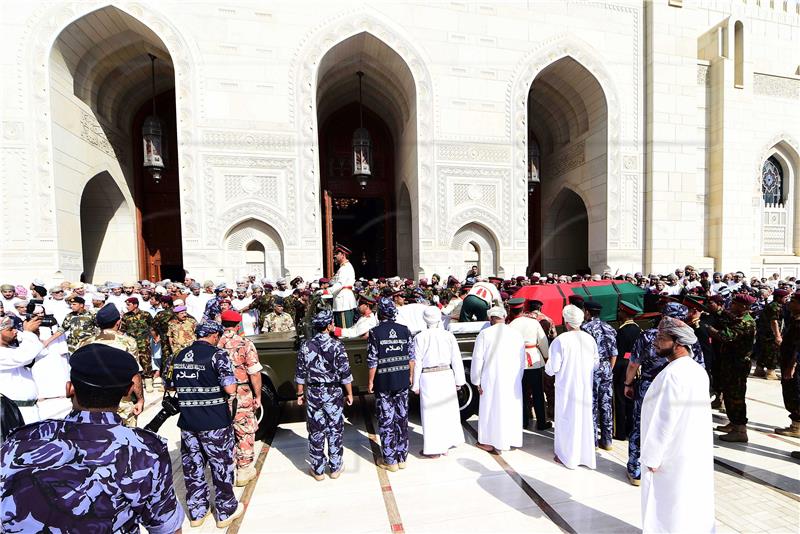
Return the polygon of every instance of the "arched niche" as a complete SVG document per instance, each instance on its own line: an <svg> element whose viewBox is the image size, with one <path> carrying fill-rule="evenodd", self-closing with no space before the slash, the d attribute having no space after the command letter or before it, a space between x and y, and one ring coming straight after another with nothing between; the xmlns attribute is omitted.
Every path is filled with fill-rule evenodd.
<svg viewBox="0 0 800 534"><path fill-rule="evenodd" d="M248 219L233 226L225 235L224 244L226 262L225 266L233 270L231 275L236 278L254 273L260 278L264 277L274 280L285 275L285 256L284 241L275 229L270 225L262 221L254 219Z"/></svg>
<svg viewBox="0 0 800 534"><path fill-rule="evenodd" d="M474 221L463 226L455 233L451 245L451 271L455 273L466 272L472 265L477 264L481 275L488 276L498 274L498 246L496 237L484 226Z"/></svg>

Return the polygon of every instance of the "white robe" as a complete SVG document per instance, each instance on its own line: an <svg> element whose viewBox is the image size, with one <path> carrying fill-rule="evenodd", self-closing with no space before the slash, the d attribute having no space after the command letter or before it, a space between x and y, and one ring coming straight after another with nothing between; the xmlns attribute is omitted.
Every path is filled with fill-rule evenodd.
<svg viewBox="0 0 800 534"><path fill-rule="evenodd" d="M599 363L599 355L596 342L590 334L579 330L572 330L560 334L549 347L549 357L545 366L545 371L548 375L555 376L555 429L554 452L559 459L567 468L574 469L581 464L595 470L596 466L593 408L593 382L594 370Z"/></svg>
<svg viewBox="0 0 800 534"><path fill-rule="evenodd" d="M484 392L480 397L479 412L478 441L501 450L522 446L522 396L521 381L525 363L525 351L523 337L515 330L501 323L486 328L480 332L475 341L470 370L470 379L475 386L481 386Z"/></svg>
<svg viewBox="0 0 800 534"><path fill-rule="evenodd" d="M38 399L38 391L31 370L27 365L33 362L43 349L43 345L37 336L29 331L18 333L19 347L0 347L0 393L13 400L26 401ZM37 406L19 407L26 425L40 420Z"/></svg>
<svg viewBox="0 0 800 534"><path fill-rule="evenodd" d="M642 518L643 532L715 532L714 476L712 420L711 408L708 401L709 381L706 371L690 357L681 357L670 363L654 380L643 399L641 415ZM649 466L658 470L650 473Z"/></svg>
<svg viewBox="0 0 800 534"><path fill-rule="evenodd" d="M397 313L396 322L408 327L412 334L413 335L425 330L427 326L424 320L423 313L430 306L422 303L410 303L397 307Z"/></svg>
<svg viewBox="0 0 800 534"><path fill-rule="evenodd" d="M440 327L425 329L414 338L415 367L413 385L414 391L420 395L421 415L424 442L423 453L429 455L446 453L448 449L464 442L464 437L460 417L456 386L462 386L466 384L463 362L457 340L453 334L443 329ZM424 368L448 366L452 369L433 372L423 372Z"/></svg>

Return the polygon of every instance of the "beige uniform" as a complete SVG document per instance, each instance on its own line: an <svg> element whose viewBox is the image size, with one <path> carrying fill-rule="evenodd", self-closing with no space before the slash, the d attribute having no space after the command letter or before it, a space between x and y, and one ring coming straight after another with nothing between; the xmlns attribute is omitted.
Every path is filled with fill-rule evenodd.
<svg viewBox="0 0 800 534"><path fill-rule="evenodd" d="M267 332L290 332L295 330L294 322L290 314L284 312L280 314L271 311L266 317L264 325L264 330Z"/></svg>

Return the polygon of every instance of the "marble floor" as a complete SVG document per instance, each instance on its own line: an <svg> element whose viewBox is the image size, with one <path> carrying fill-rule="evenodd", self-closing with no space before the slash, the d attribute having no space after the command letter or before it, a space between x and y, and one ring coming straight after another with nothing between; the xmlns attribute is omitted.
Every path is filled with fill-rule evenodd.
<svg viewBox="0 0 800 534"><path fill-rule="evenodd" d="M376 466L377 447L371 397L363 397L346 409L345 446L345 473L337 480L316 481L307 474L306 433L302 409L289 405L284 411L284 419L270 445L257 443L258 478L243 488L236 488L236 494L246 505L245 515L227 530L232 533L287 532L553 532L620 533L640 531L640 490L626 481L627 442L615 441L613 451L599 451L596 471L580 468L571 471L553 462L553 432L525 431L523 447L496 456L475 448L476 417L465 425L465 443L438 460L421 457L422 438L418 415L411 415L410 455L406 469L389 474ZM751 377L748 384L749 443L730 445L715 438L715 477L717 532L797 532L800 521L800 461L790 458L789 451L800 450L800 439L774 435L774 428L788 425L779 383ZM160 431L169 441L179 499L183 500L184 489L179 454L179 434L172 417ZM216 532L214 521L208 521L200 528L191 528L186 521L183 532ZM158 405L154 402L141 418L142 425L154 415ZM728 422L724 415L714 411L715 422Z"/></svg>

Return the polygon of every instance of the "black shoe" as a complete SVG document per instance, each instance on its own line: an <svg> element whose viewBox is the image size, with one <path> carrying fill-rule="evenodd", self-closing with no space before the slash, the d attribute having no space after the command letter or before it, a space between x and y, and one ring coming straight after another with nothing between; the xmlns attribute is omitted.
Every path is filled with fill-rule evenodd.
<svg viewBox="0 0 800 534"><path fill-rule="evenodd" d="M537 424L536 427L537 430L542 431L548 430L552 428L552 424L548 421L547 421L541 424Z"/></svg>

